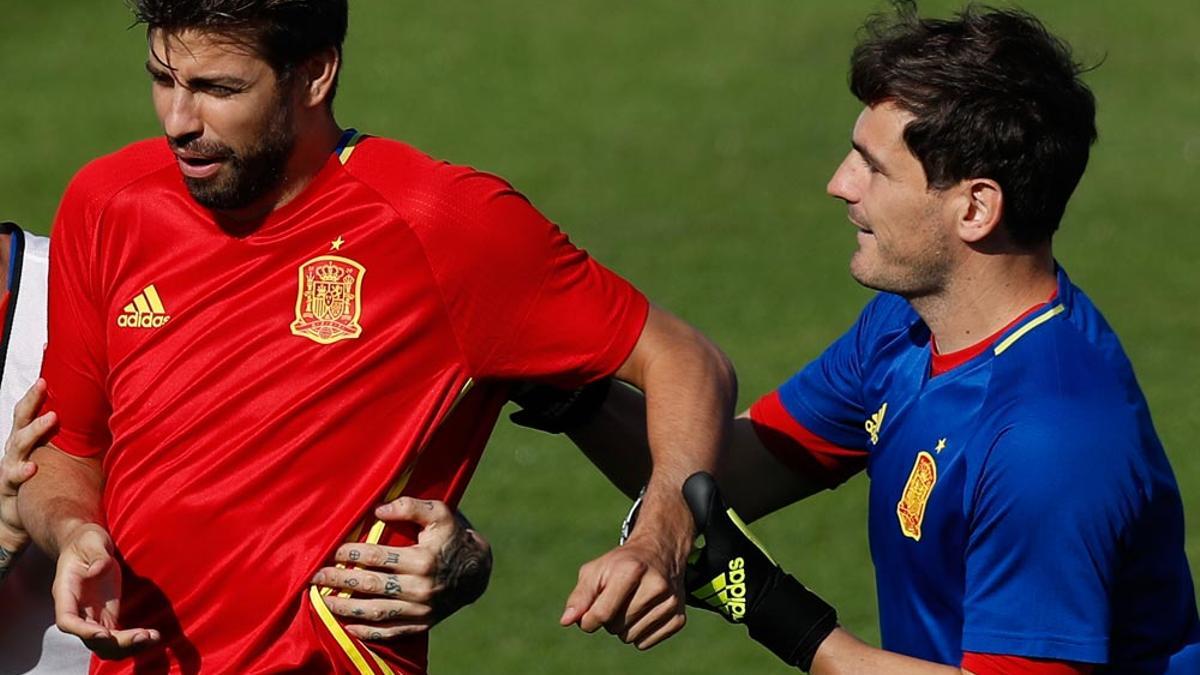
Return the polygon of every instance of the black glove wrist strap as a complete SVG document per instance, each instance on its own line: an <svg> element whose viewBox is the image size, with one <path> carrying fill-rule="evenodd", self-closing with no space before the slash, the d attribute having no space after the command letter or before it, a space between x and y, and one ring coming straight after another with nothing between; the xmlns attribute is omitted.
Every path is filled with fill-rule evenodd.
<svg viewBox="0 0 1200 675"><path fill-rule="evenodd" d="M510 419L517 424L553 434L568 432L583 426L592 420L603 406L612 383L611 378L605 378L573 390L560 390L544 385L534 385L511 398L524 409L511 414Z"/></svg>
<svg viewBox="0 0 1200 675"><path fill-rule="evenodd" d="M812 661L819 646L837 626L837 614L835 609L790 575L781 572L769 587L764 590L759 601L745 621L751 637L769 649L789 665L797 666L806 672L811 669Z"/></svg>

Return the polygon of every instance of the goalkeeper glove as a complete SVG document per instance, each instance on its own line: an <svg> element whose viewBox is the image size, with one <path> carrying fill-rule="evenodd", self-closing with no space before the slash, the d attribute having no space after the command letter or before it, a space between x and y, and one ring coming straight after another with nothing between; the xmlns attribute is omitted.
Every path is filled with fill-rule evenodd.
<svg viewBox="0 0 1200 675"><path fill-rule="evenodd" d="M611 378L606 378L572 390L565 390L543 384L525 383L516 385L510 393L510 400L518 404L522 409L511 414L509 419L516 424L554 434L571 431L588 423L601 410L611 385Z"/></svg>
<svg viewBox="0 0 1200 675"><path fill-rule="evenodd" d="M686 570L685 583L689 605L718 613L731 623L745 623L751 637L769 649L788 664L808 672L817 648L837 626L836 610L779 567L757 541L734 511L725 505L713 477L704 471L690 476L683 486L683 494L695 520L698 536Z"/></svg>

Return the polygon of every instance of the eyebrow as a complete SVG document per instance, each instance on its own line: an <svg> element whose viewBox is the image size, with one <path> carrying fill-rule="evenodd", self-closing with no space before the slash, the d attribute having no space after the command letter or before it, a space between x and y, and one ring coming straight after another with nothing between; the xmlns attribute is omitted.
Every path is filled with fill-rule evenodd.
<svg viewBox="0 0 1200 675"><path fill-rule="evenodd" d="M867 162L881 172L886 173L884 166L879 160L862 145L852 140L851 145L853 149L866 159Z"/></svg>
<svg viewBox="0 0 1200 675"><path fill-rule="evenodd" d="M170 71L168 69L157 67L148 59L145 63L145 70L152 76L161 76L170 75Z"/></svg>
<svg viewBox="0 0 1200 675"><path fill-rule="evenodd" d="M214 86L233 88L243 88L249 85L248 81L232 76L220 76L216 77L195 77L188 79L184 85L189 89L201 89ZM160 67L147 60L145 64L146 71L153 77L174 77L174 69Z"/></svg>

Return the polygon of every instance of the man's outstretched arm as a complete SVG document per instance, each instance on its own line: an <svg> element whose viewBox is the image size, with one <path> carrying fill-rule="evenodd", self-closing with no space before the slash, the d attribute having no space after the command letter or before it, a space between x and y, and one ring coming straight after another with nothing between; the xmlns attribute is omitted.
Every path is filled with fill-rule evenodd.
<svg viewBox="0 0 1200 675"><path fill-rule="evenodd" d="M521 388L513 399L525 409L512 414L515 423L546 431L565 433L613 484L631 499L635 499L649 478L652 461L647 434L646 399L640 390L614 382L588 385L592 392L569 392L536 385ZM750 522L827 488L819 477L801 474L779 460L763 443L747 411L730 421L728 450L722 454L715 474L727 488L727 500Z"/></svg>
<svg viewBox="0 0 1200 675"><path fill-rule="evenodd" d="M650 462L642 510L643 522L624 545L583 566L577 586L568 598L561 624L576 624L589 633L602 626L625 641L646 649L679 630L685 621L681 578L693 535L692 519L679 493L683 482L694 470L714 471L722 444L726 441L736 390L735 375L727 359L706 337L679 319L662 310L652 307L639 341L615 376L645 392L645 418Z"/></svg>

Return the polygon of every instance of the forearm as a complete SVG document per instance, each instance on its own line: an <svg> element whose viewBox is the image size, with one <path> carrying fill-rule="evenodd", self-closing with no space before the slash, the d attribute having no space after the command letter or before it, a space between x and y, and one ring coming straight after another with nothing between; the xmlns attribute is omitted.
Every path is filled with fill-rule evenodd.
<svg viewBox="0 0 1200 675"><path fill-rule="evenodd" d="M900 675L961 675L968 672L956 667L943 665L917 659L873 647L859 640L846 630L837 628L819 646L814 657L810 673L814 675L863 675L881 673Z"/></svg>
<svg viewBox="0 0 1200 675"><path fill-rule="evenodd" d="M91 523L102 524L101 509L102 474L98 460L76 458L49 445L39 447L31 458L39 467L37 474L22 486L18 498L18 506L22 520L34 542L51 556L57 557L61 542L80 525Z"/></svg>
<svg viewBox="0 0 1200 675"><path fill-rule="evenodd" d="M760 441L747 412L731 421L728 448L716 473L726 499L746 521L750 522L822 490L824 486L816 476L801 475L779 461ZM567 432L571 439L609 480L632 500L647 483L651 472L651 452L647 436L646 403L643 394L635 388L614 383L603 405L587 424Z"/></svg>
<svg viewBox="0 0 1200 675"><path fill-rule="evenodd" d="M646 426L651 466L639 522L642 528L667 530L675 535L684 556L691 543L691 516L681 496L681 487L688 477L698 471L715 472L721 451L727 441L736 393L736 379L731 365L724 355L698 331L668 314L660 312L652 315L656 343L646 357L627 373L624 367L617 377L631 382L645 392Z"/></svg>
<svg viewBox="0 0 1200 675"><path fill-rule="evenodd" d="M650 448L647 434L645 398L641 391L616 381L609 391L603 405L587 424L567 431L568 436L612 483L632 500L636 498L649 479L652 465Z"/></svg>

